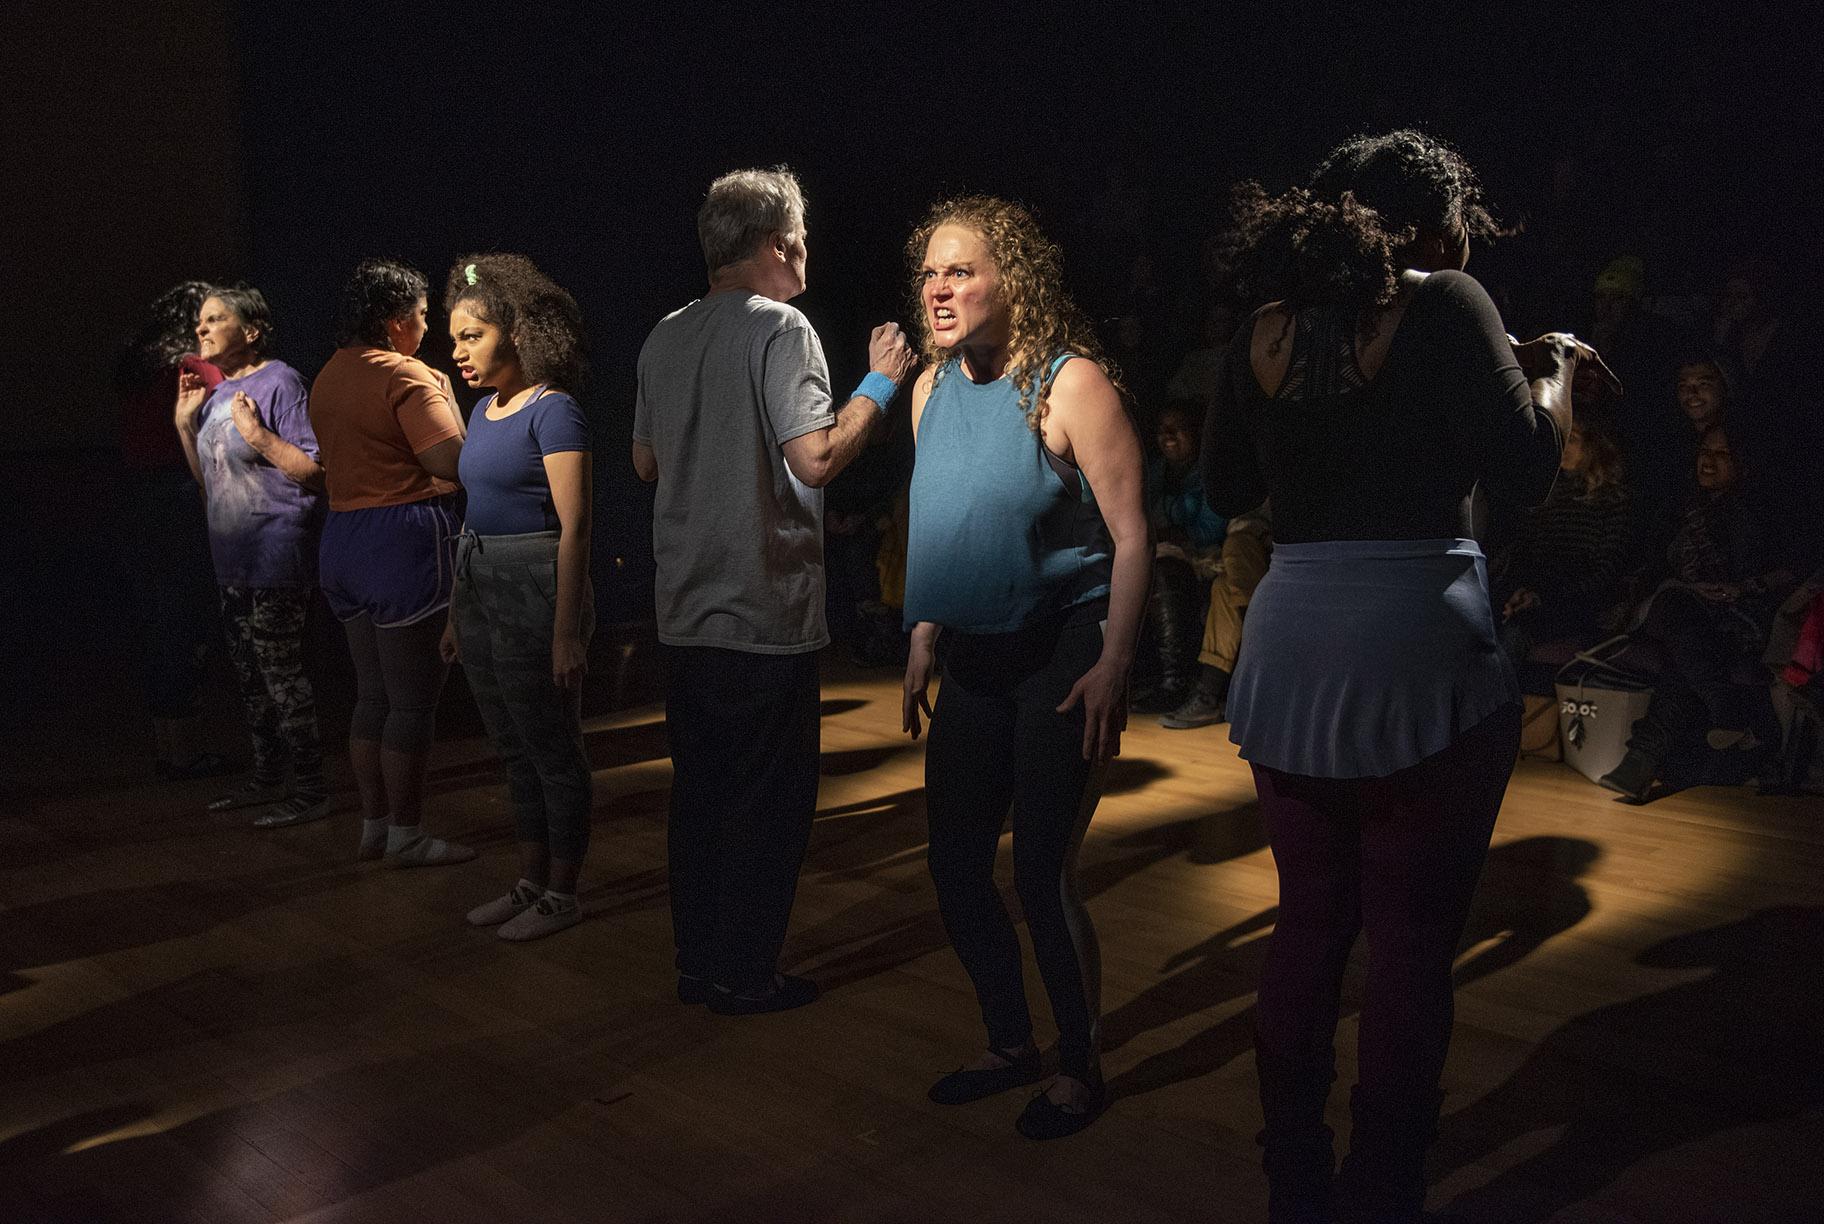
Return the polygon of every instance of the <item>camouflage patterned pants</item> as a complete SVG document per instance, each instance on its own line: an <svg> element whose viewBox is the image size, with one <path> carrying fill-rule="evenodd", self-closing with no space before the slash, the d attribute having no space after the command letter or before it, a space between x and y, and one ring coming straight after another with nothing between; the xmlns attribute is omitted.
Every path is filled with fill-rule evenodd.
<svg viewBox="0 0 1824 1224"><path fill-rule="evenodd" d="M220 600L230 653L254 742L255 774L268 779L278 777L288 756L299 783L321 782L322 760L313 689L303 664L303 639L306 615L314 592L311 588L220 587Z"/></svg>
<svg viewBox="0 0 1824 1224"><path fill-rule="evenodd" d="M451 608L464 674L505 771L520 842L544 842L554 859L580 864L589 841L593 780L580 729L580 692L565 693L552 678L552 650L557 590L557 531L519 535L478 536L465 532L459 541L456 583ZM593 627L593 601L586 586L581 630L586 644Z"/></svg>

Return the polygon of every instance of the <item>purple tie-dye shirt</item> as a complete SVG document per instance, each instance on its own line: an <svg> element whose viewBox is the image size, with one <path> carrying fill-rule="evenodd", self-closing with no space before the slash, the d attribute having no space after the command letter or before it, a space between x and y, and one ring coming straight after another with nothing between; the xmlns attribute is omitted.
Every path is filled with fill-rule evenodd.
<svg viewBox="0 0 1824 1224"><path fill-rule="evenodd" d="M275 359L249 375L221 382L200 411L197 445L206 501L211 549L218 583L225 586L268 587L304 587L316 585L318 540L325 504L323 495L296 484L249 445L233 422L231 403L236 391L244 392L254 403L262 424L315 459L319 448L308 417L308 384L293 368Z"/></svg>

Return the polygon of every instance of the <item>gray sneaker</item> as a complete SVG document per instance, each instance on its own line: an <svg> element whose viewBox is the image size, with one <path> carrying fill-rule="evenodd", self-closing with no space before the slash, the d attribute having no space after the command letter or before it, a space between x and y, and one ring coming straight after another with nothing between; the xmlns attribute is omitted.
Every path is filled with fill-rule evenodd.
<svg viewBox="0 0 1824 1224"><path fill-rule="evenodd" d="M270 806L253 819L253 827L264 829L285 827L307 823L323 819L329 814L331 802L327 795L316 796L294 793Z"/></svg>
<svg viewBox="0 0 1824 1224"><path fill-rule="evenodd" d="M1226 703L1219 699L1212 699L1199 689L1193 692L1189 698L1174 710L1160 717L1160 725L1168 729L1188 729L1220 723L1226 720Z"/></svg>

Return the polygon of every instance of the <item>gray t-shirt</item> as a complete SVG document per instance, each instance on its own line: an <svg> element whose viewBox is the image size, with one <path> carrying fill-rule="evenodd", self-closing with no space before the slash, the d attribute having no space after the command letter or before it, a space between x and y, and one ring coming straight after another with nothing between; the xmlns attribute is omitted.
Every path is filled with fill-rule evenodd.
<svg viewBox="0 0 1824 1224"><path fill-rule="evenodd" d="M652 448L658 468L654 515L658 636L664 644L717 647L766 654L808 653L825 645L822 491L799 482L785 463L783 443L835 422L825 358L818 338L804 316L790 305L737 291L713 294L667 316L653 330L640 353L633 439Z"/></svg>

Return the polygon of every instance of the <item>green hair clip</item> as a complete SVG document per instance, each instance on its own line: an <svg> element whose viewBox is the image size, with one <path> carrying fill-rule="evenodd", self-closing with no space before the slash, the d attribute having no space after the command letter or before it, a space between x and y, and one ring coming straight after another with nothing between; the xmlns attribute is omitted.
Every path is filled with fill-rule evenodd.
<svg viewBox="0 0 1824 1224"><path fill-rule="evenodd" d="M476 264L471 263L465 266L464 273L467 285L472 286L476 285L478 280L476 269Z"/></svg>

